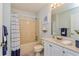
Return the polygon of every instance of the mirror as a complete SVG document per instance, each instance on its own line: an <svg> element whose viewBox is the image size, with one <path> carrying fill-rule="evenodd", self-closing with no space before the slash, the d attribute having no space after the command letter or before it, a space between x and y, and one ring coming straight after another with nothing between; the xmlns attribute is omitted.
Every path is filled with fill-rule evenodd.
<svg viewBox="0 0 79 59"><path fill-rule="evenodd" d="M52 8L52 15L51 20L52 24L51 22L52 32L51 30L52 34L52 35L57 36L65 36L74 38L79 39L79 33L78 35L79 31L79 5L74 3L65 3L61 6L56 8Z"/></svg>

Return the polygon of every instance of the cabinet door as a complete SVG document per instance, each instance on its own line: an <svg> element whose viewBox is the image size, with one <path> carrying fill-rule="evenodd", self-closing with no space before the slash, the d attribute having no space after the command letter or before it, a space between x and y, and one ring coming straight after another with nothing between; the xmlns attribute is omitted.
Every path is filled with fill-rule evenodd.
<svg viewBox="0 0 79 59"><path fill-rule="evenodd" d="M63 55L62 50L63 48L54 44L52 44L52 55L55 56L62 56Z"/></svg>
<svg viewBox="0 0 79 59"><path fill-rule="evenodd" d="M74 56L66 50L63 49L63 53L62 51L63 55L64 56Z"/></svg>
<svg viewBox="0 0 79 59"><path fill-rule="evenodd" d="M50 43L45 41L44 44L44 56L51 56L51 45L49 44Z"/></svg>
<svg viewBox="0 0 79 59"><path fill-rule="evenodd" d="M75 56L67 51L64 51L66 52L62 54L65 56Z"/></svg>
<svg viewBox="0 0 79 59"><path fill-rule="evenodd" d="M44 45L44 55L47 56L62 56L63 55L62 50L63 48L59 46L49 42L47 42L45 40Z"/></svg>

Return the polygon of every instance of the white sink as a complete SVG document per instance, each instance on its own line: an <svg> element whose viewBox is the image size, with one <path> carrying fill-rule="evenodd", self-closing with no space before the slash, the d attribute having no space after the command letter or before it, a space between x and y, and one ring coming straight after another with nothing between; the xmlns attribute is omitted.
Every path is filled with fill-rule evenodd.
<svg viewBox="0 0 79 59"><path fill-rule="evenodd" d="M60 42L63 44L66 45L72 45L73 42L70 40L64 40Z"/></svg>

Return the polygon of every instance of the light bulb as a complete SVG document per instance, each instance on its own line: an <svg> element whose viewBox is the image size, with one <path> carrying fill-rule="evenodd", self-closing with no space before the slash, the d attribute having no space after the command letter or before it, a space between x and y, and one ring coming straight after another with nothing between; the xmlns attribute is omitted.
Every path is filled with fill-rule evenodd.
<svg viewBox="0 0 79 59"><path fill-rule="evenodd" d="M53 3L52 5L51 3L51 8L56 8L61 6L65 3Z"/></svg>
<svg viewBox="0 0 79 59"><path fill-rule="evenodd" d="M54 4L51 4L51 8L55 7L54 6Z"/></svg>

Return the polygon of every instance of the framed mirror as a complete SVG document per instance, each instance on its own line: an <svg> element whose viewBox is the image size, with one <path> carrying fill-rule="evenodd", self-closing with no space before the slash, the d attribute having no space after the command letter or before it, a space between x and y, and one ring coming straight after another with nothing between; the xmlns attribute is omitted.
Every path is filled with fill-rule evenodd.
<svg viewBox="0 0 79 59"><path fill-rule="evenodd" d="M65 3L61 6L56 8L52 8L52 15L51 19L52 23L51 21L52 32L51 30L52 34L52 35L57 36L63 36L70 37L74 38L79 39L79 33L78 35L79 31L79 4L71 3Z"/></svg>

